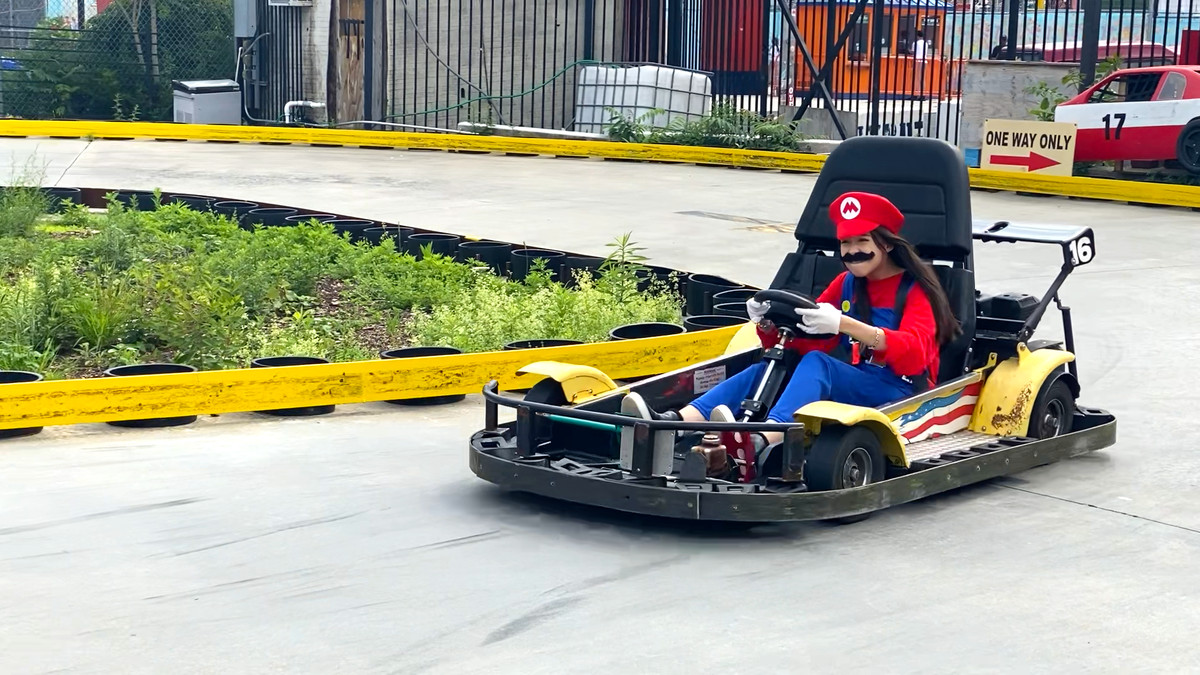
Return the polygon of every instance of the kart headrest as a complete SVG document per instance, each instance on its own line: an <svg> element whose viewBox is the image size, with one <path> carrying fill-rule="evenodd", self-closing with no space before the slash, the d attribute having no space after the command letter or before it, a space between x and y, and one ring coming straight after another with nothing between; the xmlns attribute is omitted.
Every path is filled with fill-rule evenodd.
<svg viewBox="0 0 1200 675"><path fill-rule="evenodd" d="M865 191L880 194L892 201L905 217L900 234L914 245L923 258L953 261L964 261L972 252L972 221L968 170L964 160L954 146L944 141L924 138L863 136L851 138L839 144L825 162L795 232L795 237L810 249L837 251L838 245L834 226L828 216L828 206L840 195L849 191Z"/></svg>

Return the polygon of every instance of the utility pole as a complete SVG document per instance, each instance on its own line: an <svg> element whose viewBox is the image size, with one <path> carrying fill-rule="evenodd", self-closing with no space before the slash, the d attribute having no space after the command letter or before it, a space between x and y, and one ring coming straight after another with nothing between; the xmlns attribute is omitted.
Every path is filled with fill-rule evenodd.
<svg viewBox="0 0 1200 675"><path fill-rule="evenodd" d="M83 29L86 18L86 0L77 0L77 29Z"/></svg>

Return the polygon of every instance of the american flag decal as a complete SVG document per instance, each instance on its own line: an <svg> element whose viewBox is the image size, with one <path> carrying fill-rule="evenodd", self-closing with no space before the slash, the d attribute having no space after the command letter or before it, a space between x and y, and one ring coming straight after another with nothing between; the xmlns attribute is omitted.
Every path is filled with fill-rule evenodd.
<svg viewBox="0 0 1200 675"><path fill-rule="evenodd" d="M975 382L961 390L923 402L913 411L904 413L895 421L903 438L910 443L948 434L965 429L969 424L982 387L982 382Z"/></svg>

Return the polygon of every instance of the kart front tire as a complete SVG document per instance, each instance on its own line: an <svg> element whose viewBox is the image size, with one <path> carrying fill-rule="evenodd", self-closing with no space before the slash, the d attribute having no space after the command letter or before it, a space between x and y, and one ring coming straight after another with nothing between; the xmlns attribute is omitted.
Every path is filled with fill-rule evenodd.
<svg viewBox="0 0 1200 675"><path fill-rule="evenodd" d="M567 405L568 401L560 383L552 377L546 377L541 380L528 391L523 398L524 401L554 405Z"/></svg>
<svg viewBox="0 0 1200 675"><path fill-rule="evenodd" d="M806 459L804 471L804 480L809 491L825 491L851 488L883 481L886 476L886 462L879 439L871 430L861 426L831 426L824 429L818 434ZM834 523L847 524L865 520L871 513L832 519Z"/></svg>

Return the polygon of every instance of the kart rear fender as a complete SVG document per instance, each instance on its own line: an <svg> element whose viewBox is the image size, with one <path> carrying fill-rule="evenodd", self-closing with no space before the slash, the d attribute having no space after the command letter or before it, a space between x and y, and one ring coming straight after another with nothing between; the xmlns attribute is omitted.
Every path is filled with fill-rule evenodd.
<svg viewBox="0 0 1200 675"><path fill-rule="evenodd" d="M875 408L863 407L830 401L815 401L804 406L793 414L794 421L805 425L806 432L810 435L819 435L823 424L839 424L845 426L859 425L871 430L879 440L884 454L893 464L900 467L909 468L909 463L904 450L904 444L894 423L885 415Z"/></svg>
<svg viewBox="0 0 1200 675"><path fill-rule="evenodd" d="M518 370L517 374L536 374L551 378L559 383L569 403L577 404L617 389L618 385L603 372L594 367L553 361L539 361L527 365Z"/></svg>
<svg viewBox="0 0 1200 675"><path fill-rule="evenodd" d="M1022 436L1026 434L1034 405L1034 400L1043 383L1059 367L1075 359L1072 353L1058 349L1037 349L1031 352L1024 343L1017 343L1017 356L1009 358L997 365L985 381L973 414L970 429L977 432L995 435ZM1078 396L1078 388L1073 379L1069 383L1074 395Z"/></svg>

